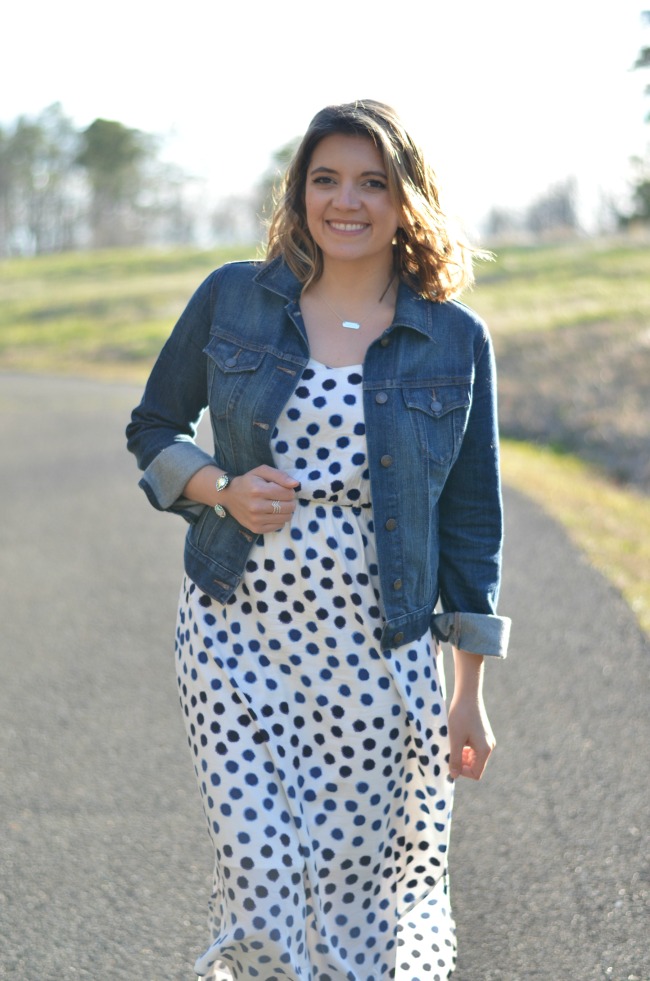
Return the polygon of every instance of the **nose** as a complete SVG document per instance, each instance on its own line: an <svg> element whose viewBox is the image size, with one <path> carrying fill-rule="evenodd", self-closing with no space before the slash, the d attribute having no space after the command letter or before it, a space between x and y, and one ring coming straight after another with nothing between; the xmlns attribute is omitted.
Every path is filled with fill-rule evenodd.
<svg viewBox="0 0 650 981"><path fill-rule="evenodd" d="M359 197L357 189L354 182L342 181L336 186L335 203L339 208L347 210L356 210L359 206Z"/></svg>

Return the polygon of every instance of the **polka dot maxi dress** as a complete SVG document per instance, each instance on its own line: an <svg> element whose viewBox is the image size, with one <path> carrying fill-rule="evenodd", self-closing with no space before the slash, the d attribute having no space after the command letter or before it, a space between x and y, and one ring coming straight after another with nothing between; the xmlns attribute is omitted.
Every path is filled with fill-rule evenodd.
<svg viewBox="0 0 650 981"><path fill-rule="evenodd" d="M279 421L272 443L276 465L300 479L299 503L291 523L260 540L250 554L242 583L227 605L218 604L186 578L181 594L177 632L177 664L181 701L208 824L215 849L214 889L210 904L212 943L194 966L200 976L227 981L380 981L442 981L453 972L456 942L447 889L447 852L453 785L447 776L446 712L431 638L381 653L381 619L362 405L361 367L328 368L312 359Z"/></svg>

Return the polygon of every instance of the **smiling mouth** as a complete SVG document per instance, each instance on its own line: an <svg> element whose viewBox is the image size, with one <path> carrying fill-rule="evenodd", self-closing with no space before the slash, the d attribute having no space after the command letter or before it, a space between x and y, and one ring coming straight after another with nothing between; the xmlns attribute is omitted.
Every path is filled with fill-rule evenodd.
<svg viewBox="0 0 650 981"><path fill-rule="evenodd" d="M334 230L344 232L357 232L362 231L369 227L367 223L334 221L331 220L326 223Z"/></svg>

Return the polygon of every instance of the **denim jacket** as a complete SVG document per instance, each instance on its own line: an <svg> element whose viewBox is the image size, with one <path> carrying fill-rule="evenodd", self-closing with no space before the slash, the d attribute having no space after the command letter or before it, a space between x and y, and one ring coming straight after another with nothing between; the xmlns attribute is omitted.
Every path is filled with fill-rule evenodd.
<svg viewBox="0 0 650 981"><path fill-rule="evenodd" d="M499 477L494 360L488 331L475 313L457 301L436 303L423 299L401 282L393 323L367 350L363 368L364 413L383 617L382 649L400 647L431 630L437 639L479 654L506 656L510 620L496 615L502 547L502 508ZM270 263L231 262L212 273L196 291L160 354L127 430L128 447L144 472L140 485L156 508L182 514L189 523L185 547L185 570L201 589L225 604L237 587L256 536L231 517L219 518L212 508L186 500L181 492L192 475L206 464L216 464L230 474L241 474L261 464L274 465L270 443L277 419L297 385L310 356L299 304L301 284L280 258ZM194 439L201 414L209 408L214 442L214 457L196 445Z"/></svg>

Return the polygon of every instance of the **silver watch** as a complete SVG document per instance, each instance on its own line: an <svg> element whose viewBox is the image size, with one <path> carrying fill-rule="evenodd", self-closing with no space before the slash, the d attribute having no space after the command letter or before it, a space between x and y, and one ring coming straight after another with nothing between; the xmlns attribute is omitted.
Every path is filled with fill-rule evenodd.
<svg viewBox="0 0 650 981"><path fill-rule="evenodd" d="M230 481L230 477L226 472L218 477L215 484L218 493L227 487ZM225 518L227 514L226 509L220 504L218 503L214 505L214 512L221 518Z"/></svg>

